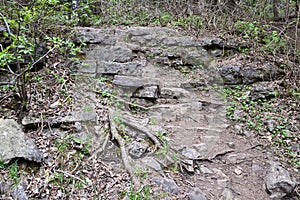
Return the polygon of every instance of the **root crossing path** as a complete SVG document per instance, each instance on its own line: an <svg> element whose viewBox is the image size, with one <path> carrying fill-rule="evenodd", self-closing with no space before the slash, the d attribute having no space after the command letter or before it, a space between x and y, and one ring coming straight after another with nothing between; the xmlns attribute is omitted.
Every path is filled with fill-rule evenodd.
<svg viewBox="0 0 300 200"><path fill-rule="evenodd" d="M247 138L229 132L230 126L226 118L226 103L221 94L222 88L222 82L219 75L217 62L222 62L224 51L234 53L235 45L216 38L207 38L197 39L181 34L174 30L165 28L136 27L125 29L107 29L77 28L75 41L88 43L83 54L79 57L82 63L74 67L78 88L75 92L74 109L80 112L85 112L90 116L96 116L97 120L86 123L88 133L93 135L93 156L108 163L113 163L116 169L127 171L136 189L141 192L144 186L150 187L153 199L221 199L232 200L271 199L265 188L265 181L272 156L253 138Z"/></svg>

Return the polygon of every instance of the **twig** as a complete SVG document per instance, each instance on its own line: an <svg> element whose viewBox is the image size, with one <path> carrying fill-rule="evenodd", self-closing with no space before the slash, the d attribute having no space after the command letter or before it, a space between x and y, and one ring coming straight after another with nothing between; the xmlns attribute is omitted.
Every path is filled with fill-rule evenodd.
<svg viewBox="0 0 300 200"><path fill-rule="evenodd" d="M11 35L11 31L9 26L3 14L0 12L0 16L2 17L6 27L8 34Z"/></svg>
<svg viewBox="0 0 300 200"><path fill-rule="evenodd" d="M136 176L129 162L129 161L126 149L125 148L125 144L124 140L119 134L117 130L117 127L113 119L114 113L112 109L109 109L109 117L110 127L112 138L116 139L120 147L121 153L121 155L125 169L126 169L130 176L135 188L137 189L140 188L140 182L138 178Z"/></svg>
<svg viewBox="0 0 300 200"><path fill-rule="evenodd" d="M55 46L52 48L42 56L30 65L30 67L24 70L19 74L17 74L15 78L14 77L13 81L9 82L0 82L0 85L15 85L17 80L23 75L28 71L32 69L32 67L36 64L42 59L50 53L55 49L56 49L56 46Z"/></svg>
<svg viewBox="0 0 300 200"><path fill-rule="evenodd" d="M78 180L82 182L82 183L86 183L87 182L83 180L78 177L71 174L67 172L57 169L57 171L66 175L73 178Z"/></svg>

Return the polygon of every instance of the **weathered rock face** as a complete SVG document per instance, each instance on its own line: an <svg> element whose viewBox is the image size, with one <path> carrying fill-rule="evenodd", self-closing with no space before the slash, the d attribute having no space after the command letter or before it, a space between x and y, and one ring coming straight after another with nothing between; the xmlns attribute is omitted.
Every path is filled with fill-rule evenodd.
<svg viewBox="0 0 300 200"><path fill-rule="evenodd" d="M236 66L228 65L226 65L221 67L220 72L221 77L223 78L224 84L229 85L237 85L242 83L243 82L242 77L241 71L240 67Z"/></svg>
<svg viewBox="0 0 300 200"><path fill-rule="evenodd" d="M41 162L43 158L42 154L41 153L32 139L26 136L16 121L9 119L0 119L0 159L7 163L11 160L15 158L23 158L30 161Z"/></svg>
<svg viewBox="0 0 300 200"><path fill-rule="evenodd" d="M260 156L255 156L251 151L256 151L250 142L235 138L227 129L229 125L226 120L226 105L213 86L220 84L234 85L263 80L274 80L266 77L270 75L261 75L259 70L232 65L219 66L219 62L214 62L215 57L224 57L228 54L235 53L236 45L217 38L210 38L198 39L185 36L174 30L166 28L148 27L134 27L125 29L99 29L80 28L77 36L79 41L85 40L90 44L86 47L82 65L78 65L76 71L79 76L93 80L86 88L95 85L95 90L113 94L114 98L109 99L118 113L120 120L125 127L124 132L129 139L125 146L131 164L141 169L146 169L151 171L147 176L148 180L152 180L151 186L155 188L154 192L163 190L168 195L166 199L220 199L268 199L269 196L263 187L264 183L262 178L266 172ZM170 166L176 166L179 158L178 170L189 173L189 176L178 176L169 171ZM242 118L241 113L235 113L236 118ZM103 97L95 96L95 103ZM86 94L81 87L80 94ZM81 100L85 97L78 95ZM248 167L252 165L254 170Z"/></svg>
<svg viewBox="0 0 300 200"><path fill-rule="evenodd" d="M244 83L245 84L249 84L261 81L270 81L277 80L283 77L284 73L283 71L275 66L274 66L267 64L262 66L254 68L252 67L244 67L229 65L225 65L221 66L219 71L225 85L236 85Z"/></svg>
<svg viewBox="0 0 300 200"><path fill-rule="evenodd" d="M274 98L275 96L275 92L273 88L263 87L265 86L258 85L257 87L256 85L251 93L251 98L252 100L267 99Z"/></svg>
<svg viewBox="0 0 300 200"><path fill-rule="evenodd" d="M272 198L270 199L278 200L283 199L283 198L292 194L297 184L296 180L291 178L287 170L283 168L281 164L277 162L271 162L271 167L270 172L268 175L266 179L266 186L267 190L271 193L270 197Z"/></svg>
<svg viewBox="0 0 300 200"><path fill-rule="evenodd" d="M171 193L175 193L175 194L179 192L179 189L177 185L173 179L171 179L165 178L167 179L161 178L155 178L154 177L153 182L161 187L162 187L163 191Z"/></svg>

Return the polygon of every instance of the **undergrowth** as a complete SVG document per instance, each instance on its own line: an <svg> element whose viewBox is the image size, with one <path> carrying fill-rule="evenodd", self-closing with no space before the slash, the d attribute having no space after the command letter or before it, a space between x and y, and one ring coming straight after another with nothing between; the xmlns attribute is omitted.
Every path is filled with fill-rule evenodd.
<svg viewBox="0 0 300 200"><path fill-rule="evenodd" d="M291 96L290 98L282 97L275 91L274 98L268 99L265 98L261 99L253 100L251 96L251 91L253 91L253 86L242 87L238 86L234 88L225 88L223 91L224 95L229 99L229 104L227 108L227 117L235 123L234 131L238 134L249 136L254 135L266 141L273 146L276 153L280 157L285 161L297 167L300 167L299 150L298 151L300 138L299 134L300 128L297 124L297 118L298 112L297 108L299 105L299 100L297 96ZM294 105L290 103L294 101Z"/></svg>

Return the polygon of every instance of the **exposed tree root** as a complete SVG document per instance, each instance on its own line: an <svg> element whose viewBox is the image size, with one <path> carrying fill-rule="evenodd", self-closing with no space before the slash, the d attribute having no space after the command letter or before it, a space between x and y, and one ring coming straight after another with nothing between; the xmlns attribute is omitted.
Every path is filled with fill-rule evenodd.
<svg viewBox="0 0 300 200"><path fill-rule="evenodd" d="M97 148L93 153L93 155L88 159L92 159L94 157L99 157L100 154L103 153L106 148L107 145L110 138L110 134L108 133L107 133L104 141L102 145L100 146L102 147Z"/></svg>
<svg viewBox="0 0 300 200"><path fill-rule="evenodd" d="M155 144L156 148L155 149L159 148L163 148L162 144L161 143L157 137L158 136L156 136L150 132L152 132L152 131L145 127L143 127L143 126L136 123L129 119L127 119L121 118L121 121L126 125L136 130L141 132L142 133L143 133L149 137L151 141Z"/></svg>
<svg viewBox="0 0 300 200"><path fill-rule="evenodd" d="M113 117L114 115L114 113L112 109L109 109L109 117L110 127L112 138L112 139L116 139L120 147L121 153L121 155L125 169L126 169L130 176L132 181L135 188L135 189L139 189L141 184L140 183L139 179L136 176L134 172L132 167L131 167L125 146L125 142L123 138L120 135L117 130L117 127Z"/></svg>

